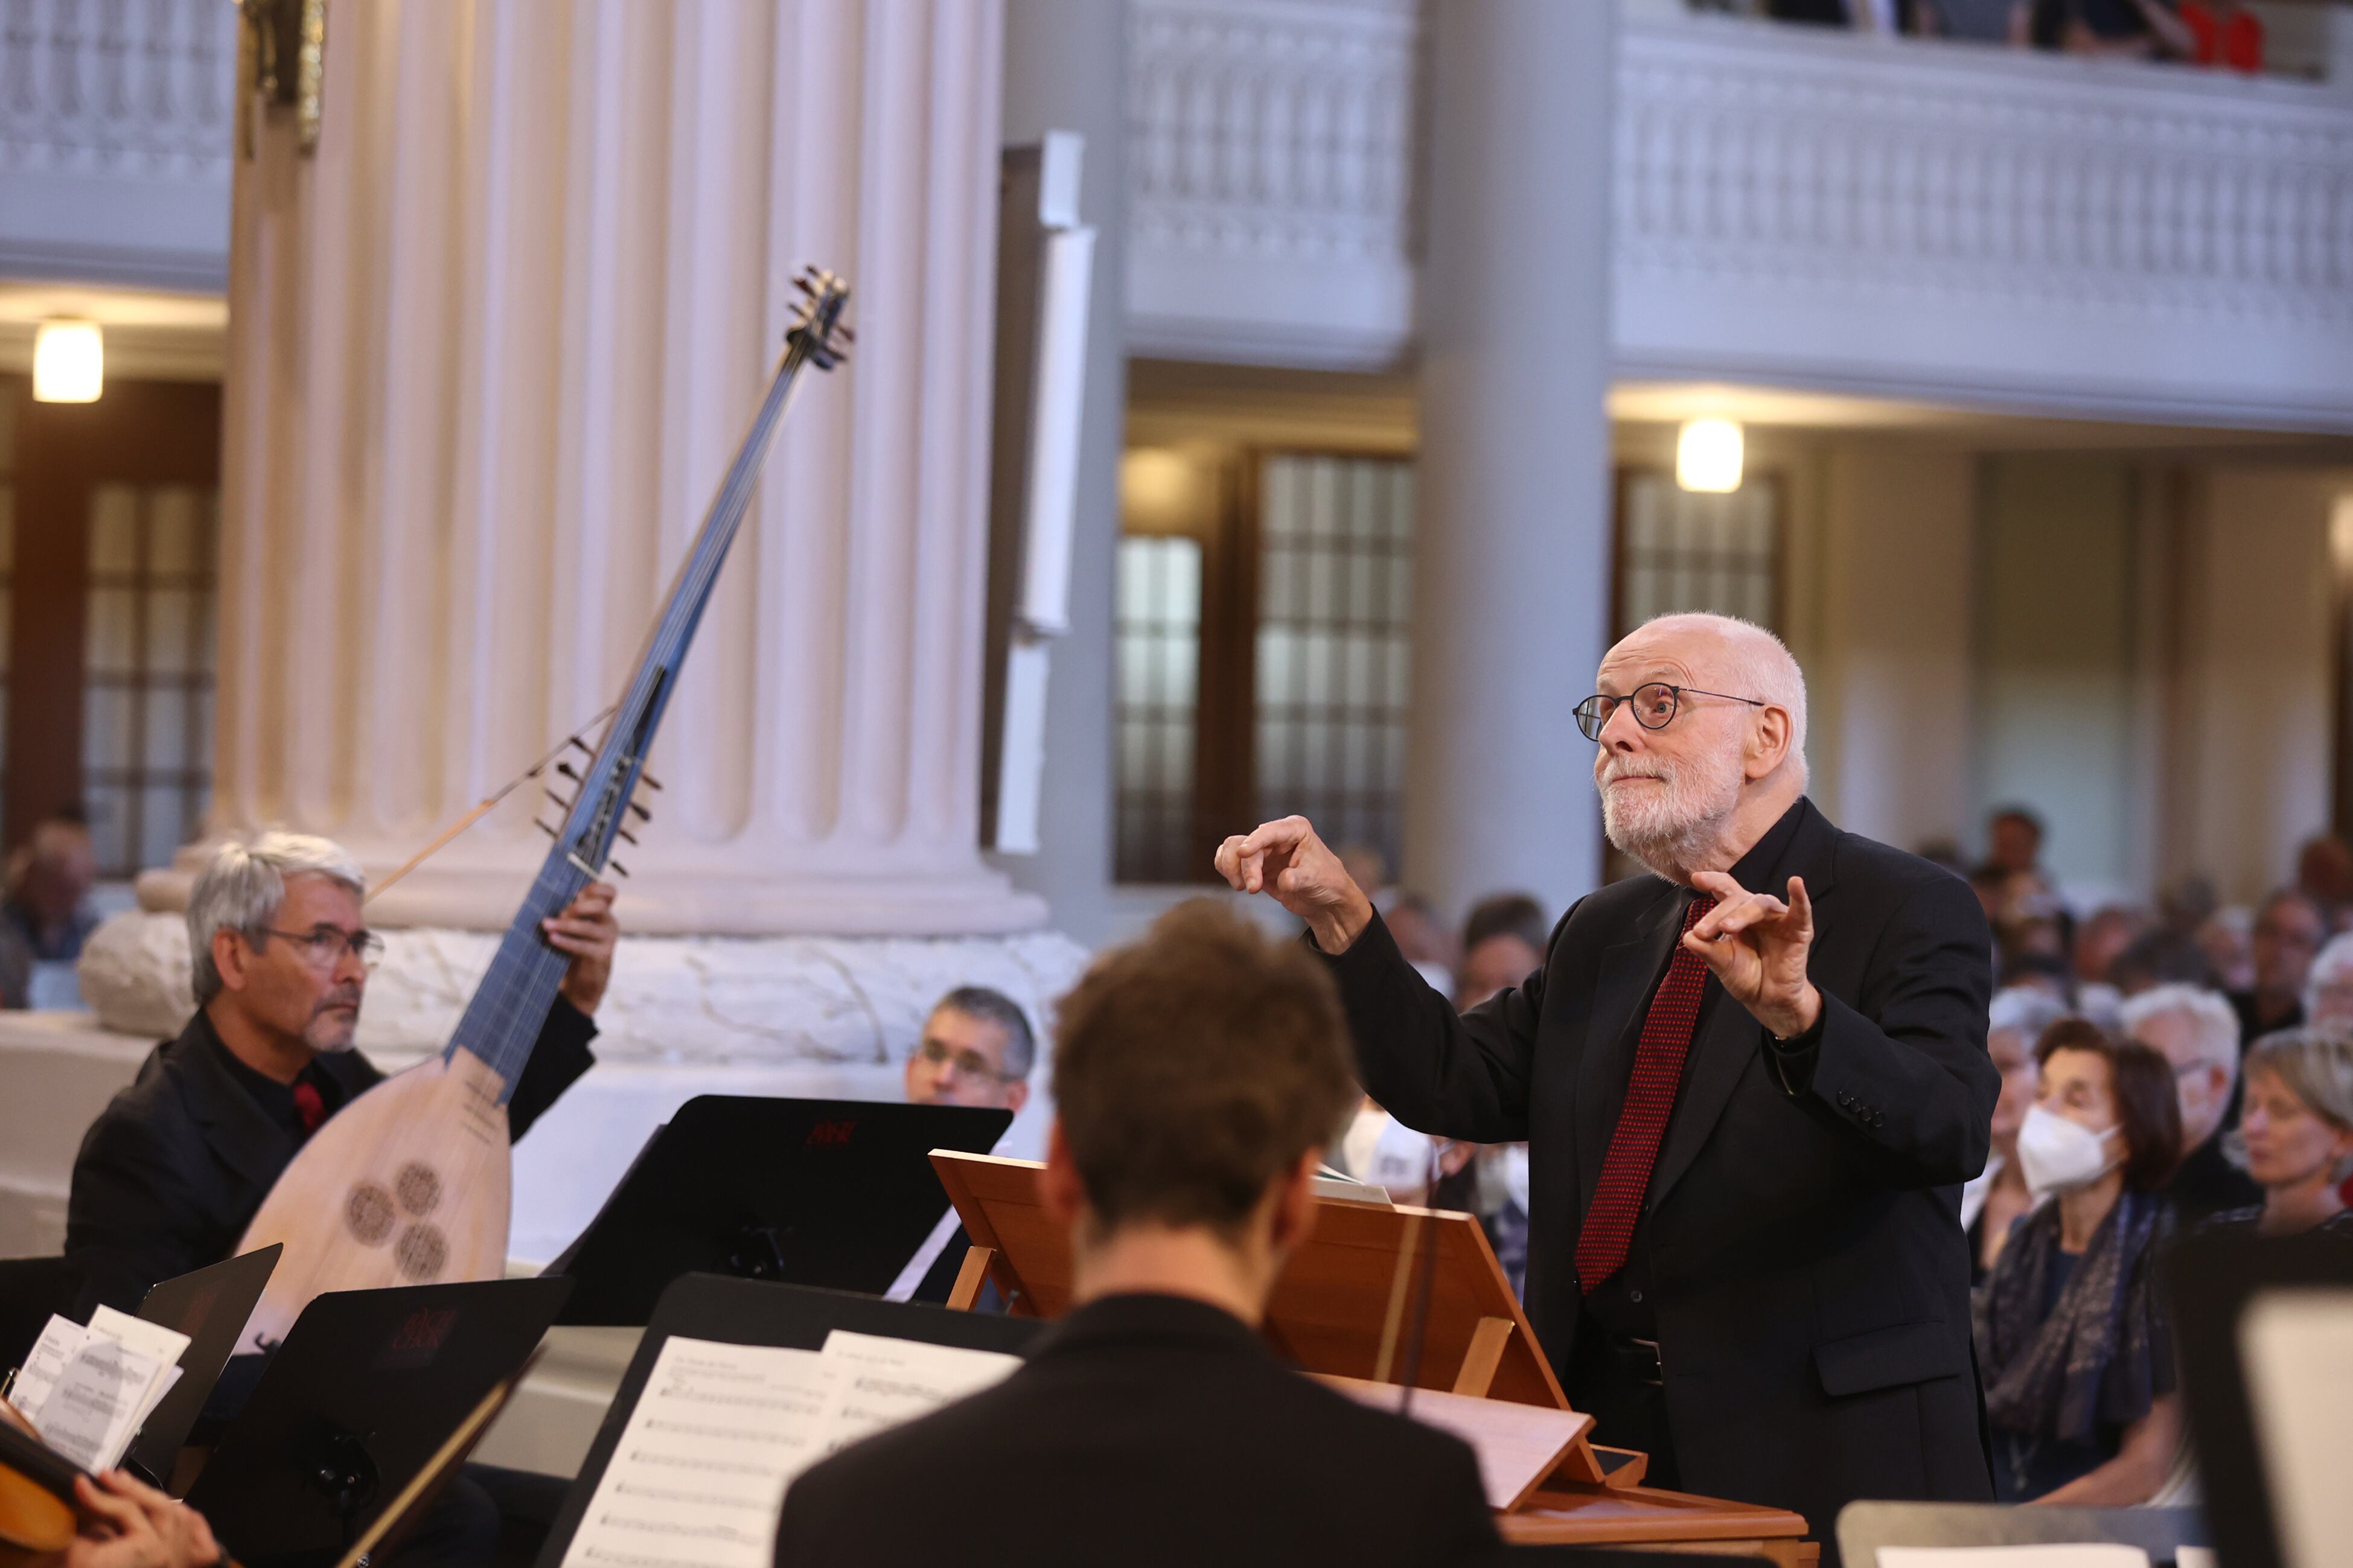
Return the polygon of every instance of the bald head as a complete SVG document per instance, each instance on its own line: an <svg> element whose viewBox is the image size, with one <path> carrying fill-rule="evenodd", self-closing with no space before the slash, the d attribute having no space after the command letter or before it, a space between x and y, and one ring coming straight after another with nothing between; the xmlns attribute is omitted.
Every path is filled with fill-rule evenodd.
<svg viewBox="0 0 2353 1568"><path fill-rule="evenodd" d="M1653 618L1612 647L1597 674L1597 688L1607 711L1599 729L1595 776L1609 838L1622 850L1667 878L1686 881L1694 871L1728 869L1803 793L1808 776L1804 751L1808 703L1802 672L1781 641L1764 627L1729 616L1687 612Z"/></svg>
<svg viewBox="0 0 2353 1568"><path fill-rule="evenodd" d="M1605 658L1605 668L1623 653L1638 660L1646 654L1662 654L1690 669L1696 678L1692 684L1739 697L1755 699L1784 710L1788 731L1788 760L1801 789L1808 776L1804 752L1808 725L1807 692L1802 670L1781 639L1767 628L1737 617L1702 612L1686 612L1654 616L1619 642Z"/></svg>

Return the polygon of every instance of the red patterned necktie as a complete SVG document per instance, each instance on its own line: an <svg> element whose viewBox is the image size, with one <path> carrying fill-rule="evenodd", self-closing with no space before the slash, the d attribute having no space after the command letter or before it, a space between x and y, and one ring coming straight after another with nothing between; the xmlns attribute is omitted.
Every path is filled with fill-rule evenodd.
<svg viewBox="0 0 2353 1568"><path fill-rule="evenodd" d="M292 1088L292 1098L303 1122L306 1132L314 1132L327 1117L320 1090L310 1081L297 1081Z"/></svg>
<svg viewBox="0 0 2353 1568"><path fill-rule="evenodd" d="M1592 1202L1586 1214L1574 1256L1581 1290L1588 1294L1623 1267L1664 1130L1674 1105L1708 972L1705 962L1678 942L1667 970L1651 1000L1642 1027L1624 1102L1609 1143ZM1704 893L1692 900L1681 927L1686 934L1716 901Z"/></svg>

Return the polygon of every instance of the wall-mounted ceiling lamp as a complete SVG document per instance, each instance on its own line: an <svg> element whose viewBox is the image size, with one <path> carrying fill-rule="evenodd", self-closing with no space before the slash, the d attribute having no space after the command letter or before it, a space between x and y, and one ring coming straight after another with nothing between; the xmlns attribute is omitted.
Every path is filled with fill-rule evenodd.
<svg viewBox="0 0 2353 1568"><path fill-rule="evenodd" d="M1677 444L1676 474L1678 485L1685 490L1719 493L1737 491L1743 478L1744 445L1742 426L1736 422L1717 417L1690 420L1682 425Z"/></svg>
<svg viewBox="0 0 2353 1568"><path fill-rule="evenodd" d="M33 372L34 395L37 401L59 403L89 403L100 399L103 384L103 342L100 326L89 321L53 320L40 323L36 334Z"/></svg>

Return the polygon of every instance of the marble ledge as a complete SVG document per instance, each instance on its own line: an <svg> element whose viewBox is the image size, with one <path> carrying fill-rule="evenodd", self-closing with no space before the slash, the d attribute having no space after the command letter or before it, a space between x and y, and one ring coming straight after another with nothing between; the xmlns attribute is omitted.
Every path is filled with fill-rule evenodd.
<svg viewBox="0 0 2353 1568"><path fill-rule="evenodd" d="M1060 932L1036 931L976 938L624 936L598 1017L598 1059L608 1064L830 1068L849 1071L889 1068L904 1058L932 1005L948 990L973 984L999 990L1024 1007L1045 1039L1054 1001L1074 983L1089 960L1088 951ZM496 932L423 928L387 931L385 956L370 981L358 1030L358 1047L391 1068L444 1047L501 939ZM87 942L79 971L83 994L106 1031L153 1039L175 1034L193 1010L185 921L177 915L142 910L118 914L99 928Z"/></svg>

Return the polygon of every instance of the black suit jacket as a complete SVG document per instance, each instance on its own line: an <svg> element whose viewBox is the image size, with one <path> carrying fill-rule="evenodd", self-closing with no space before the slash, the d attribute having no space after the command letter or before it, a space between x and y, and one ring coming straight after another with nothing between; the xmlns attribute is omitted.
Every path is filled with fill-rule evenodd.
<svg viewBox="0 0 2353 1568"><path fill-rule="evenodd" d="M177 1038L161 1045L145 1059L132 1085L118 1093L88 1131L72 1171L65 1253L79 1276L79 1316L101 1303L135 1312L149 1287L227 1257L300 1145L227 1069L216 1034L200 1008ZM508 1106L512 1137L518 1137L591 1065L595 1023L558 995ZM321 1055L316 1063L342 1089L345 1104L385 1076L354 1051Z"/></svg>
<svg viewBox="0 0 2353 1568"><path fill-rule="evenodd" d="M1356 1568L1485 1563L1500 1549L1472 1454L1460 1440L1405 1419L1360 1406L1283 1365L1249 1327L1219 1308L1176 1296L1132 1295L1103 1299L1075 1311L1038 1342L1025 1366L997 1386L838 1454L795 1480L786 1497L776 1550L778 1567L836 1563L912 1568L1122 1564L1140 1567L1345 1563Z"/></svg>
<svg viewBox="0 0 2353 1568"><path fill-rule="evenodd" d="M1968 884L1925 861L1838 829L1802 798L1759 846L1770 866L1742 864L1744 887L1783 894L1788 876L1804 877L1817 920L1809 971L1824 1001L1814 1039L1786 1058L1715 980L1659 1151L1628 1269L1645 1277L1661 1350L1669 1426L1683 1486L1703 1493L1799 1510L1827 1542L1839 1508L1852 1498L1978 1500L1991 1497L1970 1331L1968 1249L1957 1220L1958 1184L1983 1168L2000 1079L1985 1049L1992 940ZM1460 1139L1530 1143L1529 1318L1556 1368L1567 1372L1582 1314L1574 1257L1651 994L1678 936L1687 890L1645 875L1582 898L1555 928L1542 969L1461 1017L1413 972L1378 921L1329 966L1338 980L1369 1094L1411 1127Z"/></svg>

